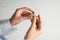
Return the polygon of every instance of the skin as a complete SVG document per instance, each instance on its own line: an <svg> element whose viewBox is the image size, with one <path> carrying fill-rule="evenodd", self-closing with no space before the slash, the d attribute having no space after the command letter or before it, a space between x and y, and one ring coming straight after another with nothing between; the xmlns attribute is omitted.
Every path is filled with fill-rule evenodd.
<svg viewBox="0 0 60 40"><path fill-rule="evenodd" d="M10 19L10 23L12 27L17 24L25 20L30 19L31 19L31 25L26 34L24 38L27 40L35 40L35 38L39 36L40 34L41 36L42 29L41 24L40 15L36 16L34 15L34 11L32 9L25 7L20 8L16 9L16 10L13 15Z"/></svg>
<svg viewBox="0 0 60 40"><path fill-rule="evenodd" d="M10 19L10 23L12 27L13 26L25 20L30 19L32 18L34 11L32 9L25 7L20 8L16 9L16 10L13 15Z"/></svg>
<svg viewBox="0 0 60 40"><path fill-rule="evenodd" d="M37 16L34 16L32 20L31 21L31 25L26 34L25 37L26 40L35 40L35 38L39 36L40 34L41 36L42 30L41 24L40 15Z"/></svg>

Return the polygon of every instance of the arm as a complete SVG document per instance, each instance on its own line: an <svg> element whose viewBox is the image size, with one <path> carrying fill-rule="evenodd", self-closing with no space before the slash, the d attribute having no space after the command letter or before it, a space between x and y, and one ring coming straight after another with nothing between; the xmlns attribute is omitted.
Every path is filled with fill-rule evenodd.
<svg viewBox="0 0 60 40"><path fill-rule="evenodd" d="M33 12L30 8L24 7L20 8L16 9L16 10L11 18L6 20L1 20L0 23L0 34L2 35L6 35L12 32L13 30L14 32L14 25L15 25L25 20L30 19L31 19L32 14Z"/></svg>
<svg viewBox="0 0 60 40"><path fill-rule="evenodd" d="M42 30L40 17L38 14L37 18L35 15L31 21L31 26L28 30L25 36L25 39L28 40L35 40L40 34L41 36Z"/></svg>

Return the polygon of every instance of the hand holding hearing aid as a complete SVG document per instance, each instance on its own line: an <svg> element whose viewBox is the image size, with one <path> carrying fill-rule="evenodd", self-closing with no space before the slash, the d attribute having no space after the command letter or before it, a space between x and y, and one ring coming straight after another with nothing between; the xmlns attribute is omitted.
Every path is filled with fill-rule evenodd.
<svg viewBox="0 0 60 40"><path fill-rule="evenodd" d="M33 40L40 35L41 35L42 31L41 22L40 15L36 16L34 15L32 19L31 20L31 25L26 34L25 37L26 40Z"/></svg>
<svg viewBox="0 0 60 40"><path fill-rule="evenodd" d="M10 24L13 26L21 22L22 21L29 19L31 19L33 15L31 15L35 12L33 10L27 7L23 7L21 8L17 8L13 15L10 19Z"/></svg>
<svg viewBox="0 0 60 40"><path fill-rule="evenodd" d="M29 8L25 7L20 8L16 9L16 11L15 11L13 16L10 18L10 22L12 26L13 26L21 22L22 21L29 19L31 20L31 25L26 34L25 37L26 40L34 40L37 36L41 35L42 32L41 21L40 15L36 16L35 15L33 10Z"/></svg>

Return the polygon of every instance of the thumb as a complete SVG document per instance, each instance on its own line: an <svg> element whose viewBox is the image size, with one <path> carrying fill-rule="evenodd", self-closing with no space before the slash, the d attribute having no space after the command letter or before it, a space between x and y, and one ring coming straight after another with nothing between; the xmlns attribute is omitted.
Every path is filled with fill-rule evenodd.
<svg viewBox="0 0 60 40"><path fill-rule="evenodd" d="M36 16L33 16L33 19L31 19L31 26L34 26L36 23Z"/></svg>

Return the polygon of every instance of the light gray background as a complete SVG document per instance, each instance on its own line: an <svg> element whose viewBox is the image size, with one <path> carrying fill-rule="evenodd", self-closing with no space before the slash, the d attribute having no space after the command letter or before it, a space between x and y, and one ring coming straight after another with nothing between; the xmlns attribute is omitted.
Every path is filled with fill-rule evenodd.
<svg viewBox="0 0 60 40"><path fill-rule="evenodd" d="M18 8L24 6L28 7L33 8L33 9L36 13L37 15L39 13L41 16L42 23L43 31L42 35L39 36L39 38L38 36L36 40L60 40L60 0L0 0L0 20L6 19L10 18L13 14L16 8ZM17 30L13 33L9 35L5 36L9 39L12 40L23 40L25 34L30 25L30 21L28 20L26 21L25 21L21 23L20 23L17 25L15 26L18 26L18 30Z"/></svg>

